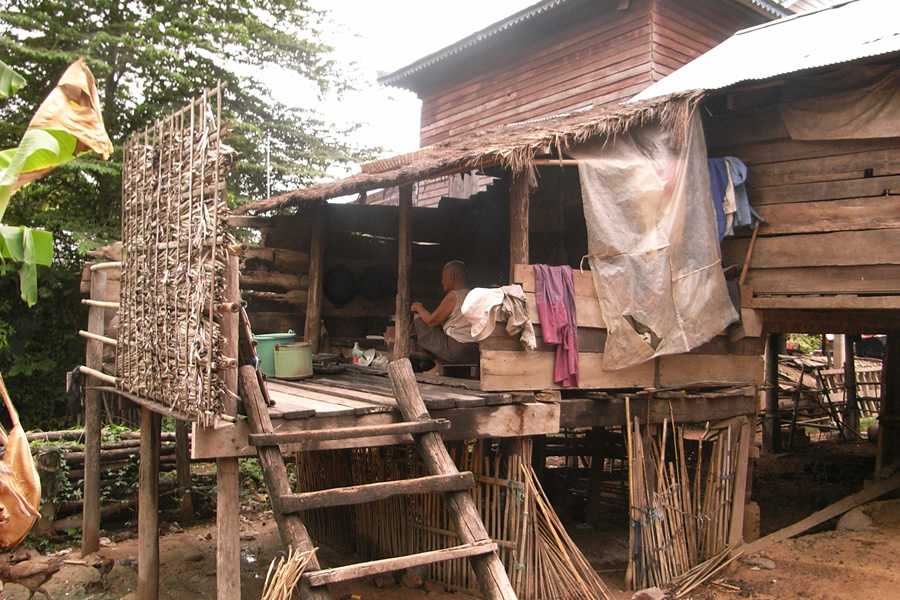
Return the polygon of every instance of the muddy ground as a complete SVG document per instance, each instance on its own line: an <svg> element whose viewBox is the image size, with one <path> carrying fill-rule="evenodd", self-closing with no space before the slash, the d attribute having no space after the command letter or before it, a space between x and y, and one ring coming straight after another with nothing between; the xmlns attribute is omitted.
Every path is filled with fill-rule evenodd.
<svg viewBox="0 0 900 600"><path fill-rule="evenodd" d="M774 545L762 552L762 567L739 562L685 597L700 600L751 598L762 600L788 599L837 600L867 598L900 598L900 501L877 503L866 508L869 517L862 517L858 530L835 530L835 520L812 533ZM760 504L762 535L783 527L859 489L874 469L874 443L844 444L824 440L787 455L763 456L755 465L752 492L754 500ZM187 526L163 522L161 542L161 597L165 600L211 599L215 597L215 523L211 520ZM105 545L98 554L112 562L112 568L103 578L95 567L71 563L79 561L77 549L67 556L68 562L44 585L51 599L102 600L135 597L137 544L135 529L127 526L105 532ZM245 502L242 518L242 598L260 598L267 566L280 550L279 535L269 512ZM616 522L601 530L569 521L566 527L619 600L631 598L632 592L622 591L627 529ZM332 587L331 594L335 600L357 596L362 600L468 600L469 595L438 589L411 589L398 582L378 588L370 581L358 581ZM0 594L0 598L14 600L29 598L26 588L8 583ZM319 559L325 564L340 564L343 559L323 547Z"/></svg>

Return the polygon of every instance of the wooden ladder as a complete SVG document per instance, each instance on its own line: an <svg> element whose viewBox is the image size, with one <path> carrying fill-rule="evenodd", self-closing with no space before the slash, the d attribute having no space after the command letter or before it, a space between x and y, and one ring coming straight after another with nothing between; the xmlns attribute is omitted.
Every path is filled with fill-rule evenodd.
<svg viewBox="0 0 900 600"><path fill-rule="evenodd" d="M240 375L242 395L251 429L248 442L257 448L275 518L284 544L301 551L311 550L314 546L297 512L317 508L361 504L399 495L441 492L462 543L450 548L326 569L321 569L314 556L300 583L301 598L329 599L328 584L459 558L469 558L484 598L495 600L515 600L516 596L497 552L497 545L490 539L472 498L467 491L475 486L473 473L458 471L446 448L439 432L450 427L449 421L430 417L421 396L409 360L403 359L388 365L393 390L404 421L385 425L274 433L259 378L253 366L242 366ZM279 444L393 435L413 434L423 460L431 475L413 479L383 482L302 493L292 493Z"/></svg>

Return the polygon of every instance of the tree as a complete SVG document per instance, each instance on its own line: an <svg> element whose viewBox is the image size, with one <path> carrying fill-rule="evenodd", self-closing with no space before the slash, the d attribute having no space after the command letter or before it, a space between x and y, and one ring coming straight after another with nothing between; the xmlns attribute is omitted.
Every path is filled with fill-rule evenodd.
<svg viewBox="0 0 900 600"><path fill-rule="evenodd" d="M23 403L23 420L31 424L30 410L60 418L60 408L42 406L60 397L62 373L82 361L83 351L71 352L72 322L83 323L84 311L65 295L78 280L78 250L92 249L119 237L120 201L120 147L127 138L222 80L227 81L224 118L236 124L230 143L241 155L242 163L230 176L229 187L234 203L265 196L264 143L270 136L274 190L295 188L315 181L335 164L368 159L368 153L352 147L313 108L295 109L276 103L257 75L276 64L296 80L297 91L312 92L312 104L327 91L345 89L350 85L329 58L330 48L317 41L316 27L322 16L308 7L305 0L0 0L0 57L23 74L30 84L0 105L0 147L15 146L25 130L30 112L48 93L68 64L82 56L95 76L103 107L103 119L116 149L107 164L89 157L78 157L17 194L6 213L6 222L44 228L54 232L57 259L41 280L59 283L39 290L41 301L30 314L16 310L7 285L0 285L0 370L17 380L10 384L32 396ZM38 348L65 338L69 360L65 356L36 354ZM35 311L46 312L58 329L48 330ZM4 347L3 335L14 341Z"/></svg>
<svg viewBox="0 0 900 600"><path fill-rule="evenodd" d="M225 105L237 127L230 142L240 153L243 160L228 181L236 202L265 196L264 143L270 137L275 189L295 188L318 180L333 164L369 158L367 152L352 148L315 110L291 108L278 103L256 75L276 65L295 79L298 93L311 93L313 101L329 90L345 90L349 85L329 58L331 49L315 40L322 15L308 7L305 0L198 0L189 2L168 0L0 0L0 48L29 81L53 83L65 65L82 56L96 77L103 105L103 120L114 143L118 146L128 137L222 79L228 82ZM58 228L63 226L78 235L112 234L118 221L119 179L115 153L110 166L88 159L79 160L24 195L14 212L17 218ZM21 135L23 120L13 118L19 106L7 104L0 144ZM36 83L20 95L20 102L35 104L49 89Z"/></svg>

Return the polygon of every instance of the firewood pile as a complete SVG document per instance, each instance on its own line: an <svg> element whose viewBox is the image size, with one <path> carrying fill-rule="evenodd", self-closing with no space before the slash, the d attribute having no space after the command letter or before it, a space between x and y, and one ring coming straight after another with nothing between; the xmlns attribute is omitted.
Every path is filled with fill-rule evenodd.
<svg viewBox="0 0 900 600"><path fill-rule="evenodd" d="M227 393L219 373L223 365L219 327L214 318L224 296L224 272L232 239L226 224L228 213L225 197L224 175L233 162L234 151L221 142L228 130L221 125L221 85L128 140L124 147L122 218L123 249L116 371L121 391L178 411L209 425L222 410L222 396Z"/></svg>

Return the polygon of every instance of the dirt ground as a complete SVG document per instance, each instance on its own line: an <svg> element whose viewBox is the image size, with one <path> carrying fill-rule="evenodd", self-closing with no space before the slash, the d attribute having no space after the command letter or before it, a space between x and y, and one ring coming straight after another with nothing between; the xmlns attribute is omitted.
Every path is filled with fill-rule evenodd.
<svg viewBox="0 0 900 600"><path fill-rule="evenodd" d="M762 552L762 567L740 561L685 597L697 600L752 599L856 600L860 598L900 598L900 501L882 501L864 507L865 516L855 519L857 530L835 530L835 520L813 533L774 545ZM795 522L838 499L859 490L874 468L874 444L839 444L826 440L786 455L761 457L755 465L752 495L760 505L763 535ZM160 595L163 600L211 599L215 597L215 523L210 521L184 527L174 523L162 523ZM68 560L44 587L51 599L106 600L135 597L137 544L135 531L128 529L108 531L99 555L115 562L103 579L96 568L81 564L77 549L64 556ZM280 551L278 532L269 512L246 507L242 519L242 598L260 598L268 564ZM619 600L631 598L633 592L622 591L627 532L623 525L611 524L609 529L597 530L583 524L568 524L570 533ZM438 589L412 589L396 582L377 588L372 581L358 581L331 587L331 598L351 600L469 600L470 595ZM5 584L0 599L27 600L29 592L20 585ZM341 558L324 548L319 551L322 564L341 564Z"/></svg>

